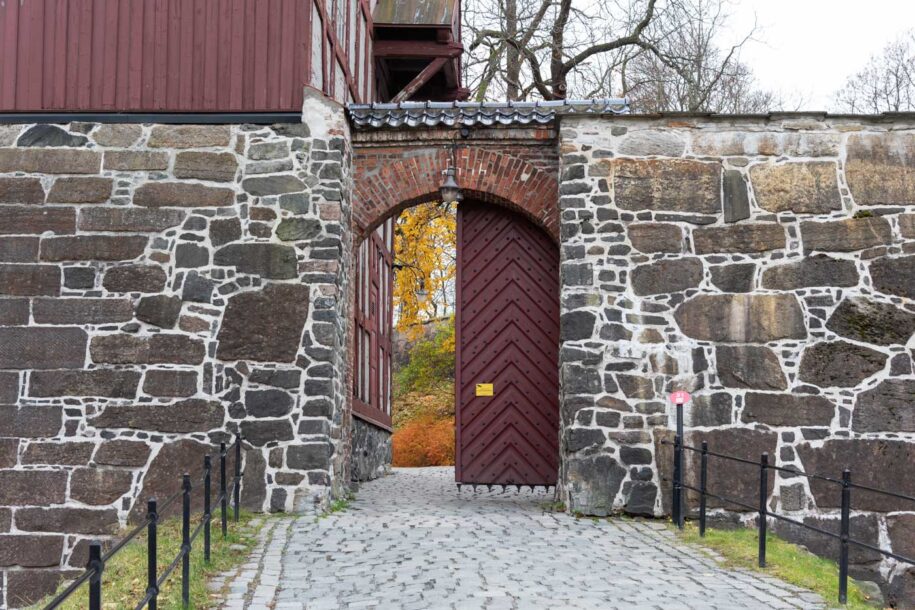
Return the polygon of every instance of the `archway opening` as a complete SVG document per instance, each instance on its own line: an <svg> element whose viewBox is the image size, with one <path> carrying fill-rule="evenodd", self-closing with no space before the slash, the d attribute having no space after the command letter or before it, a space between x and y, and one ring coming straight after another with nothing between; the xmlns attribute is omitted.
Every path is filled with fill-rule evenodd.
<svg viewBox="0 0 915 610"><path fill-rule="evenodd" d="M394 246L392 386L392 465L399 467L453 466L455 457L455 374L455 331L457 252L457 205L438 202L429 202L408 208L398 214L394 224Z"/></svg>
<svg viewBox="0 0 915 610"><path fill-rule="evenodd" d="M457 207L431 202L396 206L392 214L373 227L357 250L353 461L377 451L364 447L366 421L387 423L387 464L404 467L455 466L455 480L460 483L519 485L554 485L558 476L559 414L558 378L559 308L558 297L559 253L553 232L518 206L469 197ZM365 387L378 389L384 417L366 418ZM363 480L381 475L385 469L378 463L369 477L363 469L354 469L354 479ZM389 304L379 302L387 296Z"/></svg>

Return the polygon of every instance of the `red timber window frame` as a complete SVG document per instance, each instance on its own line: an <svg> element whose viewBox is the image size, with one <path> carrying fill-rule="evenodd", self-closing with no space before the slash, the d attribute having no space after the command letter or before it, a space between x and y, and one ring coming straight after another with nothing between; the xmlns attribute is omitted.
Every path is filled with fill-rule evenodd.
<svg viewBox="0 0 915 610"><path fill-rule="evenodd" d="M392 392L393 266L394 219L390 218L364 239L357 252L356 261L356 283L353 391L353 414L390 431L392 426L391 411Z"/></svg>

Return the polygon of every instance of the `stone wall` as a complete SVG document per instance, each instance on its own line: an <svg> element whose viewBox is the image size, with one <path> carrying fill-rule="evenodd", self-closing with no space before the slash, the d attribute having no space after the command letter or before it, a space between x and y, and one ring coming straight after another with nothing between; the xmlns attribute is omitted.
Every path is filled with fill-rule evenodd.
<svg viewBox="0 0 915 610"><path fill-rule="evenodd" d="M384 475L392 464L392 434L386 430L360 419L353 417L352 451L352 480L359 482L369 481Z"/></svg>
<svg viewBox="0 0 915 610"><path fill-rule="evenodd" d="M600 516L617 510L656 516L667 512L659 478L669 476L670 452L657 441L669 437L675 416L665 396L673 389L688 389L695 397L685 410L688 444L707 439L713 450L756 460L766 450L775 464L838 477L846 466L859 482L915 495L915 480L907 475L915 455L915 376L913 370L915 319L915 121L829 118L813 115L763 119L563 118L561 134L562 353L562 492L570 509ZM912 556L915 506L855 491L852 535ZM770 506L798 518L835 529L840 492L837 486L781 474L773 477ZM884 579L892 596L911 595L915 575L870 553L853 552L857 576ZM709 485L738 498L756 498L758 472L716 461ZM834 544L780 526L779 531L834 556Z"/></svg>
<svg viewBox="0 0 915 610"><path fill-rule="evenodd" d="M202 456L239 428L246 440L243 504L254 510L304 510L347 486L346 351L350 241L350 142L342 108L306 92L303 125L150 125L128 124L0 125L0 534L1 606L17 607L54 589L61 574L84 568L88 538L113 533L144 507L147 495L170 496L182 471L202 468Z"/></svg>
<svg viewBox="0 0 915 610"><path fill-rule="evenodd" d="M456 129L369 130L350 136L342 109L318 96L306 95L302 125L0 125L0 565L4 603L15 606L53 589L61 575L83 567L87 540L123 527L150 494L166 495L183 472L237 429L246 437L244 504L253 510L305 510L382 471L390 453L388 434L352 418L349 407L353 252L358 237L404 206L434 197L451 142L458 141L458 178L471 195L520 210L560 239L562 257L562 423L560 493L571 510L600 515L617 511L658 516L667 512L668 438L674 415L665 397L672 389L688 389L696 397L686 410L688 441L754 459L767 450L776 464L836 475L848 464L858 480L915 495L915 482L905 474L915 452L915 341L915 122L794 116L765 119L717 118L563 117L558 126L476 128L464 139ZM915 508L854 492L853 534L912 556ZM838 489L781 474L771 481L771 508L836 528ZM915 575L863 551L853 555L856 576L885 580L890 597L913 597ZM755 475L732 468L715 471L711 482L746 500L755 494ZM794 529L780 532L829 555L833 548Z"/></svg>

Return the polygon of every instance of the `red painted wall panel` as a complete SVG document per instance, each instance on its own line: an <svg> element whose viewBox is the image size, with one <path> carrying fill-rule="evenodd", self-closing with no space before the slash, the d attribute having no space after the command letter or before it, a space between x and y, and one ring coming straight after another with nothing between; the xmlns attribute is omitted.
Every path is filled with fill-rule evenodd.
<svg viewBox="0 0 915 610"><path fill-rule="evenodd" d="M239 112L299 111L301 107L310 53L310 17L314 1L323 5L325 0L0 0L0 112L34 111Z"/></svg>
<svg viewBox="0 0 915 610"><path fill-rule="evenodd" d="M458 205L457 241L456 390L456 482L474 484L556 485L559 462L559 250L552 238L531 221L515 212L495 205L469 201ZM476 394L476 384L493 384L492 396Z"/></svg>

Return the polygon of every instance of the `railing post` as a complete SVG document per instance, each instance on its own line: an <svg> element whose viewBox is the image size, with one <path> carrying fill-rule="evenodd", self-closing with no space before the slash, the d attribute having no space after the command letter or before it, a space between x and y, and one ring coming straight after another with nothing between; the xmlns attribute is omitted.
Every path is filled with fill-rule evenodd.
<svg viewBox="0 0 915 610"><path fill-rule="evenodd" d="M760 478L759 501L758 532L758 563L759 567L766 567L766 546L767 524L767 503L768 481L768 453L762 453L760 460Z"/></svg>
<svg viewBox="0 0 915 610"><path fill-rule="evenodd" d="M87 565L87 569L96 571L89 580L89 610L101 610L102 604L102 574L104 569L104 565L102 561L101 544L99 541L91 541L89 547L89 557Z"/></svg>
<svg viewBox="0 0 915 610"><path fill-rule="evenodd" d="M681 491L681 470L682 462L681 437L675 434L674 441L674 457L672 491L672 516L675 524L681 528L681 498L682 500Z"/></svg>
<svg viewBox="0 0 915 610"><path fill-rule="evenodd" d="M191 479L189 474L185 473L183 477L182 530L182 551L183 555L182 562L182 600L184 609L189 606L190 565L191 542L190 544L190 520L191 498Z"/></svg>
<svg viewBox="0 0 915 610"><path fill-rule="evenodd" d="M682 530L684 525L685 516L688 511L686 504L685 493L683 486L685 464L683 460L683 445L685 444L684 423L684 407L682 403L678 401L676 405L676 434L680 440L678 455L679 465L678 470L679 474L678 487L679 485L678 500L678 517L677 524L678 528Z"/></svg>
<svg viewBox="0 0 915 610"><path fill-rule="evenodd" d="M227 493L226 470L226 442L220 443L220 500L221 522L222 536L224 540L227 536Z"/></svg>
<svg viewBox="0 0 915 610"><path fill-rule="evenodd" d="M157 528L158 524L157 501L155 498L149 498L147 505L147 518L149 522L147 529L147 593L150 597L148 604L148 610L157 610L158 584L157 549Z"/></svg>
<svg viewBox="0 0 915 610"><path fill-rule="evenodd" d="M205 469L204 481L204 559L207 564L210 562L211 550L211 477L212 463L210 455L205 455L204 460L204 471Z"/></svg>
<svg viewBox="0 0 915 610"><path fill-rule="evenodd" d="M701 445L700 478L700 500L699 529L700 537L704 537L706 528L706 507L707 501L706 497L707 487L708 446L707 441L702 441Z"/></svg>
<svg viewBox="0 0 915 610"><path fill-rule="evenodd" d="M839 584L839 603L844 605L847 601L848 572L849 550L850 522L850 491L851 475L850 470L844 469L842 477L841 506L840 537Z"/></svg>
<svg viewBox="0 0 915 610"><path fill-rule="evenodd" d="M234 508L234 520L237 524L239 520L240 492L241 464L241 437L240 435L236 437L235 450L235 478L233 484Z"/></svg>

